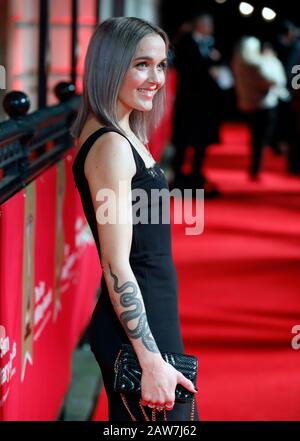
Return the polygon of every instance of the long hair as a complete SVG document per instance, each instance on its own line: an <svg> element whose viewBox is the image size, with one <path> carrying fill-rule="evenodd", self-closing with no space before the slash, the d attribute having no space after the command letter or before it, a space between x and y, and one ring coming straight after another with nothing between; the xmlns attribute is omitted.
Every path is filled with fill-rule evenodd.
<svg viewBox="0 0 300 441"><path fill-rule="evenodd" d="M160 28L144 20L133 17L115 17L104 21L97 27L90 41L85 60L82 101L76 118L71 128L71 135L78 138L89 115L93 114L102 125L115 127L124 133L118 123L116 113L118 96L120 88L134 56L138 45L142 38L153 33L161 36L165 43L168 52L169 42L167 34ZM149 132L156 127L164 112L165 100L165 87L162 87L153 98L153 106L151 111L144 112L134 109L130 115L129 121L132 130L143 143L147 143Z"/></svg>

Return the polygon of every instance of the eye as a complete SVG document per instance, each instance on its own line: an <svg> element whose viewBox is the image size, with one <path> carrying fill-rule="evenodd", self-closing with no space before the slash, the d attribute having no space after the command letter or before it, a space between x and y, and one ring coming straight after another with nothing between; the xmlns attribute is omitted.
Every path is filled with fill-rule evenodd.
<svg viewBox="0 0 300 441"><path fill-rule="evenodd" d="M147 63L144 61L139 63L135 66L138 68L143 68L147 67Z"/></svg>
<svg viewBox="0 0 300 441"><path fill-rule="evenodd" d="M167 68L167 62L164 61L158 64L158 68L161 70L166 70Z"/></svg>

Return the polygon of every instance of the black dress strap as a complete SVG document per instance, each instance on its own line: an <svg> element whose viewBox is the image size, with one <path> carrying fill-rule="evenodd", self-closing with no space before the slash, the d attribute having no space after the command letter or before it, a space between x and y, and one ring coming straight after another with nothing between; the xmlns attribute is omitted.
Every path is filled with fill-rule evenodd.
<svg viewBox="0 0 300 441"><path fill-rule="evenodd" d="M128 138L121 132L113 127L101 127L91 134L87 138L83 143L74 161L73 168L80 157L80 164L83 166L88 153L95 142L102 134L110 132L114 132L118 133L126 139L129 143L131 147L135 162L136 166L137 172L143 167L144 163L142 159Z"/></svg>

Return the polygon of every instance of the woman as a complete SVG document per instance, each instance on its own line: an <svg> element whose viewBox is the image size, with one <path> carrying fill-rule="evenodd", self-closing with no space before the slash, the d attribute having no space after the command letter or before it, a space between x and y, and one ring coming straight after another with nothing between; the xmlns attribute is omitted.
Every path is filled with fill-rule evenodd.
<svg viewBox="0 0 300 441"><path fill-rule="evenodd" d="M271 48L266 47L262 50L260 41L256 37L250 36L241 38L236 48L233 59L232 66L236 84L236 91L239 109L245 114L249 123L251 132L251 141L252 155L250 169L250 179L258 179L261 166L263 147L274 143L276 132L276 127L278 120L278 111L279 99L286 100L290 97L286 87L286 78L283 66Z"/></svg>
<svg viewBox="0 0 300 441"><path fill-rule="evenodd" d="M141 19L121 17L107 20L97 28L90 42L86 56L83 97L82 105L72 129L73 136L78 137L80 148L73 165L74 178L80 194L85 214L94 236L103 272L101 283L102 290L91 320L91 347L100 367L108 399L110 421L123 421L132 419L128 410L124 405L119 394L114 392L114 363L122 343L132 343L142 369L141 388L141 403L150 418L152 408L170 410L167 414L168 420L188 420L190 416L190 403L174 403L177 382L191 391L196 392L191 382L160 356L162 351L184 352L179 323L177 297L177 276L172 257L169 223L133 223L133 205L132 190L143 189L148 196L148 204L139 207L142 215L151 212L151 189L168 189L166 178L146 147L149 130L156 124L162 112L167 59L168 39L164 31ZM124 223L119 222L105 223L98 190L112 189L115 200L109 206L113 218L119 219L120 214L128 213L128 221ZM130 410L136 419L145 420L138 399L132 398L128 402ZM124 185L128 198L121 197L120 182ZM195 407L195 420L199 416Z"/></svg>

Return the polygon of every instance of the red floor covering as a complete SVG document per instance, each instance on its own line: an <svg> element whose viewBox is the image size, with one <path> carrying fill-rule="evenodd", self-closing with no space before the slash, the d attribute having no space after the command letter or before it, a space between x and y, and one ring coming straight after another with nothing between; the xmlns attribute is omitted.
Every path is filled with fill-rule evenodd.
<svg viewBox="0 0 300 441"><path fill-rule="evenodd" d="M269 148L265 150L263 171L260 182L250 182L246 172L248 162L249 136L247 129L241 125L227 123L222 130L222 144L210 147L206 163L207 174L220 187L222 198L205 201L203 234L194 236L185 234L185 225L172 224L173 253L178 274L180 315L185 351L197 355L199 360L198 391L197 397L200 420L300 420L300 350L293 349L291 342L293 337L292 328L300 322L300 177L291 177L285 173L286 163L284 157L273 155ZM103 388L94 416L95 420L107 420L107 399Z"/></svg>

